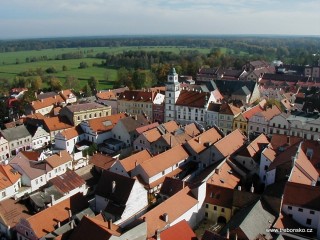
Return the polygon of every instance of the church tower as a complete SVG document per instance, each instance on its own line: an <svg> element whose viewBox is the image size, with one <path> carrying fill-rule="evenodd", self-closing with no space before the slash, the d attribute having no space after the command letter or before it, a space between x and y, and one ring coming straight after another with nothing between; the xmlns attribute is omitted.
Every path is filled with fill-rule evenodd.
<svg viewBox="0 0 320 240"><path fill-rule="evenodd" d="M165 122L176 119L176 113L175 104L180 94L181 89L180 88L180 84L178 81L178 75L176 72L175 68L172 68L169 73L167 77L166 89L165 98Z"/></svg>

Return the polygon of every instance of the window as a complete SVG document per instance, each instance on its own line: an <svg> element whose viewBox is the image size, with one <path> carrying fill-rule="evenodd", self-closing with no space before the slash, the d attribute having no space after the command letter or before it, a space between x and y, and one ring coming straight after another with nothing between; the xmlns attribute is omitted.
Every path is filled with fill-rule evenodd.
<svg viewBox="0 0 320 240"><path fill-rule="evenodd" d="M291 210L292 210L292 206L288 206L288 209Z"/></svg>
<svg viewBox="0 0 320 240"><path fill-rule="evenodd" d="M6 192L4 191L1 193L2 197L6 197Z"/></svg>
<svg viewBox="0 0 320 240"><path fill-rule="evenodd" d="M204 206L207 208L210 206L207 204Z"/></svg>
<svg viewBox="0 0 320 240"><path fill-rule="evenodd" d="M264 169L265 171L268 170L268 165L265 165Z"/></svg>
<svg viewBox="0 0 320 240"><path fill-rule="evenodd" d="M303 212L303 209L301 208L298 209L299 212Z"/></svg>
<svg viewBox="0 0 320 240"><path fill-rule="evenodd" d="M223 208L221 208L221 212L225 212L225 209Z"/></svg>
<svg viewBox="0 0 320 240"><path fill-rule="evenodd" d="M310 214L314 215L315 213L315 211L311 210L310 209Z"/></svg>
<svg viewBox="0 0 320 240"><path fill-rule="evenodd" d="M312 221L313 220L308 218L306 221L307 226L308 225L311 225Z"/></svg>
<svg viewBox="0 0 320 240"><path fill-rule="evenodd" d="M208 217L208 212L205 212L205 217Z"/></svg>
<svg viewBox="0 0 320 240"><path fill-rule="evenodd" d="M214 211L217 211L217 206L214 206Z"/></svg>

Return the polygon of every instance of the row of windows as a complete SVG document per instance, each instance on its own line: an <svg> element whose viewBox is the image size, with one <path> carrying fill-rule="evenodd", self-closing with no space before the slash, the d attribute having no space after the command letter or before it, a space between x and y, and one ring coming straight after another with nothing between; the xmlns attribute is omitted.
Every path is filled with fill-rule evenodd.
<svg viewBox="0 0 320 240"><path fill-rule="evenodd" d="M216 211L217 211L218 208L216 207L218 206L214 206L213 210ZM225 212L225 208L222 207L221 210L221 212ZM209 208L209 204L206 204L205 207L208 208Z"/></svg>

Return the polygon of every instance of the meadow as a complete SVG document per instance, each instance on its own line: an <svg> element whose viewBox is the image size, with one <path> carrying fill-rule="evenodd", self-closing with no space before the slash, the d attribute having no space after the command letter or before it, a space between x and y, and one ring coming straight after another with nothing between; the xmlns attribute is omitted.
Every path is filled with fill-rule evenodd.
<svg viewBox="0 0 320 240"><path fill-rule="evenodd" d="M99 81L98 90L112 88L113 82L117 80L117 70L113 69L95 66L100 63L104 59L92 58L98 53L106 52L112 54L122 53L124 51L136 50L153 51L160 51L178 53L184 50L192 51L196 50L202 53L210 53L210 48L193 48L169 46L152 46L150 47L101 47L79 48L45 49L47 50L31 51L24 51L0 53L0 79L8 79L10 83L19 73L33 69L41 68L45 70L50 67L54 67L57 71L57 73L51 74L60 79L63 84L67 76L71 76L76 77L79 81L79 89L85 86L90 77L94 77ZM59 55L71 53L79 53L80 51L83 55L83 58L79 59L59 60L55 60ZM88 68L79 69L80 62L85 62L88 64ZM39 59L44 57L45 60L40 60L33 62L28 62L27 59L35 58ZM63 66L65 66L67 70L63 71ZM45 83L43 87L47 87Z"/></svg>

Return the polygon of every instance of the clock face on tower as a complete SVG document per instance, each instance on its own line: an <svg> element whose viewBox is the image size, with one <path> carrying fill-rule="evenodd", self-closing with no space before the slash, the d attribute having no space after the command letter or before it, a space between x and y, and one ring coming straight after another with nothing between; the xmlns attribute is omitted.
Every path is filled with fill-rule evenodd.
<svg viewBox="0 0 320 240"><path fill-rule="evenodd" d="M172 81L173 79L172 75L171 77L170 75L169 80Z"/></svg>

